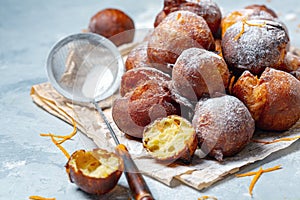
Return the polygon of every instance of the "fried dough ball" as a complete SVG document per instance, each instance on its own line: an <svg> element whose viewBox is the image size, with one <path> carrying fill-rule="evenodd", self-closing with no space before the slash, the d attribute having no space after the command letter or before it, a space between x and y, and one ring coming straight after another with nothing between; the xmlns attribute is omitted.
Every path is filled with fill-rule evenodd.
<svg viewBox="0 0 300 200"><path fill-rule="evenodd" d="M285 57L284 64L277 69L288 72L298 79L300 82L300 50L292 47L289 52L288 51Z"/></svg>
<svg viewBox="0 0 300 200"><path fill-rule="evenodd" d="M129 53L125 63L125 67L127 71L134 68L145 67L150 67L155 68L159 70L168 74L171 74L172 70L172 67L169 65L164 65L157 63L152 63L149 58L148 55L147 51L148 49L148 41L145 41L139 45L132 50ZM151 35L147 36L147 37L151 38Z"/></svg>
<svg viewBox="0 0 300 200"><path fill-rule="evenodd" d="M227 29L232 25L240 21L245 20L257 19L272 20L270 21L276 20L277 16L275 12L269 8L264 5L259 5L253 4L255 5L251 5L239 10L231 12L224 17L221 22L221 27L222 37L224 37L224 35Z"/></svg>
<svg viewBox="0 0 300 200"><path fill-rule="evenodd" d="M250 20L245 23L241 22L236 23L227 30L222 40L222 51L223 57L229 67L236 75L240 75L243 71L248 70L257 75L262 73L266 67L277 68L283 64L285 56L289 47L289 36L285 30L285 26L278 22L265 20Z"/></svg>
<svg viewBox="0 0 300 200"><path fill-rule="evenodd" d="M161 10L157 15L154 22L154 27L157 27L161 22L167 15L165 10Z"/></svg>
<svg viewBox="0 0 300 200"><path fill-rule="evenodd" d="M125 67L126 71L130 70L130 69L142 67L150 67L151 65L147 54L148 42L146 41L137 46L131 50L127 57L125 64Z"/></svg>
<svg viewBox="0 0 300 200"><path fill-rule="evenodd" d="M186 2L186 0L164 0L164 8L169 7L167 8L176 7L181 4Z"/></svg>
<svg viewBox="0 0 300 200"><path fill-rule="evenodd" d="M253 135L255 129L255 125L254 121L245 105L238 99L232 96L226 95L220 97L212 98L205 100L201 100L197 103L194 116L192 123L196 131L198 139L198 145L204 153L205 153L219 161L223 161L223 157L232 156L241 151L250 141Z"/></svg>
<svg viewBox="0 0 300 200"><path fill-rule="evenodd" d="M300 70L300 58L299 56L294 54L291 52L287 52L286 56L285 56L283 64L277 68L277 69L287 72L291 72L295 71Z"/></svg>
<svg viewBox="0 0 300 200"><path fill-rule="evenodd" d="M170 1L164 3L164 7L162 11L157 14L154 24L154 27L161 23L161 22L169 13L174 12L179 10L188 11L192 12L204 18L208 25L213 35L215 36L217 35L219 30L222 17L222 14L217 4L211 0L200 0L202 1L194 0L189 0L185 1L174 1L171 3Z"/></svg>
<svg viewBox="0 0 300 200"><path fill-rule="evenodd" d="M244 72L233 87L233 94L243 102L247 106L255 121L258 128L266 130L279 131L287 130L299 120L300 116L300 81L288 73L275 69L267 68L262 74L259 79L248 71Z"/></svg>
<svg viewBox="0 0 300 200"><path fill-rule="evenodd" d="M174 114L176 115L180 115L180 108L179 104L175 101L171 92L166 84L160 83L156 80L150 80L139 86L135 88L132 92L128 93L123 97L118 99L113 103L112 112L113 119L115 123L121 131L131 136L138 138L142 138L143 132L144 127L156 119L159 118Z"/></svg>
<svg viewBox="0 0 300 200"><path fill-rule="evenodd" d="M122 97L115 100L112 107L112 116L115 123L120 130L126 134L133 137L138 138L142 138L142 135L144 128L145 127L137 125L135 121L131 118L129 110L130 99L127 95L127 97Z"/></svg>
<svg viewBox="0 0 300 200"><path fill-rule="evenodd" d="M219 30L222 17L222 15L221 11L219 7L216 3L211 0L200 0L202 1L196 0L187 0L187 3L183 3L179 5L179 10L185 10L193 12L198 15L204 18L208 25L212 33L215 37L217 37Z"/></svg>
<svg viewBox="0 0 300 200"><path fill-rule="evenodd" d="M169 14L154 30L149 40L147 53L151 63L157 64L161 64L167 67L167 64L174 64L179 55L186 49L193 47L204 48L204 49L213 50L215 49L214 39L210 30L205 20L201 17L191 12L187 11L177 11Z"/></svg>
<svg viewBox="0 0 300 200"><path fill-rule="evenodd" d="M119 179L122 174L123 166L123 162L121 157L114 153L107 151L103 149L95 149L91 151L79 150L75 151L71 156L66 165L66 170L69 176L71 182L76 184L80 189L88 193L93 194L103 194L107 193L113 189L117 184Z"/></svg>
<svg viewBox="0 0 300 200"><path fill-rule="evenodd" d="M191 101L197 102L202 96L207 94L212 96L216 93L225 93L225 89L227 88L229 80L229 71L225 62L223 58L212 52L203 49L195 48L191 48L186 50L180 55L175 64L172 73L172 83L175 89L181 96L185 97Z"/></svg>
<svg viewBox="0 0 300 200"><path fill-rule="evenodd" d="M133 20L126 14L122 11L117 9L109 8L100 11L93 16L90 20L88 30L91 32L96 33L105 37L111 40L114 44L118 46L122 44L132 42L132 41L134 37L134 28L135 28Z"/></svg>
<svg viewBox="0 0 300 200"><path fill-rule="evenodd" d="M152 157L159 161L171 163L179 159L185 163L190 163L198 144L195 130L189 121L179 116L175 115L171 115L164 118L158 119L153 122L145 127L143 134L143 145Z"/></svg>
<svg viewBox="0 0 300 200"><path fill-rule="evenodd" d="M145 67L141 67L139 68L135 68L124 73L121 80L120 93L121 96L124 96L125 94L130 92L134 90L137 86L141 85L147 81L150 80L154 80L158 82L163 82L170 81L171 79L169 75L162 72L153 68Z"/></svg>
<svg viewBox="0 0 300 200"><path fill-rule="evenodd" d="M262 5L254 4L252 5L246 6L245 9L250 9L256 11L257 13L261 11L263 11L271 15L272 17L277 18L278 18L277 14L270 8L269 9L266 5Z"/></svg>

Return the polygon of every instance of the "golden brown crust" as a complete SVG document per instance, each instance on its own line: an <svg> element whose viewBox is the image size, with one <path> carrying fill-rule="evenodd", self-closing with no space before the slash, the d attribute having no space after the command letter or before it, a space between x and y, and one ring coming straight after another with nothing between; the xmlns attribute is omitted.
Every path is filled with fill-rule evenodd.
<svg viewBox="0 0 300 200"><path fill-rule="evenodd" d="M120 90L120 95L123 96L127 93L131 92L132 91L138 86L144 83L149 80L155 80L159 82L163 82L170 81L171 79L169 75L162 72L153 68L145 67L139 67L141 68L136 68L128 71L122 76Z"/></svg>
<svg viewBox="0 0 300 200"><path fill-rule="evenodd" d="M122 11L117 9L108 8L100 11L93 16L90 20L89 26L88 28L90 32L96 33L108 38L114 43L118 46L122 44L131 42L133 40L134 34L134 23L132 19L126 14Z"/></svg>
<svg viewBox="0 0 300 200"><path fill-rule="evenodd" d="M254 132L255 126L254 122L248 110L241 101L232 96L226 95L219 97L199 101L196 106L195 113L192 123L197 133L199 146L204 153L208 154L221 162L225 156L232 156L241 151L250 141Z"/></svg>
<svg viewBox="0 0 300 200"><path fill-rule="evenodd" d="M299 70L300 72L300 56L298 55L296 55L291 52L287 52L286 57L285 55L284 61L282 65L277 67L277 69L287 72L291 72Z"/></svg>
<svg viewBox="0 0 300 200"><path fill-rule="evenodd" d="M73 153L65 166L71 182L76 184L80 189L88 193L93 194L103 194L107 193L111 190L116 186L119 179L122 174L123 168L123 163L121 158L115 154L102 149L95 149L89 153L84 150L78 150ZM87 175L79 165L89 165L89 168L94 168L92 159L98 160L100 156L105 158L112 157L118 159L118 163L103 163L107 165L118 164L118 166L109 166L117 169L115 170L111 170L110 174L105 177L101 177L99 178ZM91 153L92 157L86 155ZM102 165L102 163L98 164ZM91 164L88 163L91 162Z"/></svg>
<svg viewBox="0 0 300 200"><path fill-rule="evenodd" d="M142 135L144 127L156 119L159 118L174 114L180 115L180 108L179 104L175 101L171 92L165 83L159 83L155 80L150 80L135 88L132 92L128 93L123 97L119 99L114 102L112 112L113 118L116 124L120 130L129 135L138 138L142 138Z"/></svg>
<svg viewBox="0 0 300 200"><path fill-rule="evenodd" d="M220 26L222 15L220 9L216 3L210 0L203 0L199 1L195 0L188 0L186 1L171 1L166 3L165 1L163 10L157 14L154 24L154 27L158 26L161 22L169 13L174 12L179 10L192 12L204 18L208 25L211 31L214 36L217 36Z"/></svg>
<svg viewBox="0 0 300 200"><path fill-rule="evenodd" d="M234 86L232 90L233 95L240 99L243 103L244 102L250 111L251 114L254 119L255 120L259 119L261 112L266 101L266 94L267 90L266 90L265 86L262 86L258 87L259 83L259 79L248 71L245 71L242 76L238 79ZM256 98L253 98L252 94L256 94L255 95Z"/></svg>
<svg viewBox="0 0 300 200"><path fill-rule="evenodd" d="M127 71L134 68L145 67L151 67L151 63L150 62L147 54L148 42L146 41L142 43L138 45L138 46L131 50L127 57L125 64L125 67L126 71Z"/></svg>
<svg viewBox="0 0 300 200"><path fill-rule="evenodd" d="M157 15L154 22L154 27L157 27L161 22L167 15L165 11L166 10L161 10Z"/></svg>
<svg viewBox="0 0 300 200"><path fill-rule="evenodd" d="M265 130L280 131L287 130L300 119L300 81L288 73L278 70L267 68L262 74L259 79L248 72L245 72L237 81L233 88L233 94L245 103L255 120L257 127Z"/></svg>
<svg viewBox="0 0 300 200"><path fill-rule="evenodd" d="M179 94L185 97L191 101L197 102L203 95L208 95L212 96L216 93L225 93L225 89L227 88L229 80L229 71L225 62L221 57L212 52L203 49L195 48L191 48L186 50L180 55L175 64L172 73L172 82L175 89Z"/></svg>
<svg viewBox="0 0 300 200"><path fill-rule="evenodd" d="M149 59L147 51L148 51L148 41L151 37L152 32L151 34L147 35L146 41L145 41L139 45L135 48L129 53L125 63L126 72L127 71L131 69L143 67L150 67L155 68L165 73L170 74L171 74L172 70L172 67L169 65L162 64L150 62L152 61Z"/></svg>
<svg viewBox="0 0 300 200"><path fill-rule="evenodd" d="M193 47L197 47L212 50L215 48L214 39L210 30L205 20L201 17L191 12L187 11L177 11L169 14L155 29L149 40L147 53L151 63L156 64L161 64L167 66L167 63L174 64L179 55L186 49Z"/></svg>
<svg viewBox="0 0 300 200"><path fill-rule="evenodd" d="M154 79L153 81L149 81L144 84L137 87L130 96L129 112L131 116L131 118L135 121L137 125L144 126L148 125L152 121L158 118L167 116L171 114L180 114L179 106L174 100L168 87L162 83L158 83Z"/></svg>
<svg viewBox="0 0 300 200"><path fill-rule="evenodd" d="M145 127L143 134L143 145L150 154L158 161L166 163L166 162L171 163L177 160L183 161L185 163L190 163L195 152L197 148L197 138L196 133L194 129L189 121L179 116L175 115L171 115L164 118L160 118Z"/></svg>
<svg viewBox="0 0 300 200"><path fill-rule="evenodd" d="M284 25L278 22L265 20L249 20L246 25L241 22L236 23L229 28L226 32L222 40L222 52L224 59L229 67L235 74L240 75L243 71L248 70L255 74L261 74L266 67L277 68L283 64L286 53L289 47L289 37L285 29ZM239 36L241 32L243 33ZM244 25L244 32L243 30Z"/></svg>
<svg viewBox="0 0 300 200"><path fill-rule="evenodd" d="M214 36L217 36L219 30L222 17L222 13L221 13L220 9L216 3L210 0L203 0L199 1L195 0L188 0L187 3L183 3L179 5L179 10L185 10L190 11L204 18L208 25L211 31Z"/></svg>
<svg viewBox="0 0 300 200"><path fill-rule="evenodd" d="M124 133L130 136L137 138L141 138L144 127L140 126L137 125L132 119L129 112L129 100L128 96L126 97L124 97L116 99L113 104L112 109L112 116L115 123L120 130Z"/></svg>

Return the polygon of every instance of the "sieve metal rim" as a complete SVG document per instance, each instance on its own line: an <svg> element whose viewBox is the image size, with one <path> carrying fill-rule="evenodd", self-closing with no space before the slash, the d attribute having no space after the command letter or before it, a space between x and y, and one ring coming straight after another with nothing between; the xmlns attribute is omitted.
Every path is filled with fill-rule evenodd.
<svg viewBox="0 0 300 200"><path fill-rule="evenodd" d="M106 98L107 98L113 94L119 87L121 80L121 74L123 74L125 69L124 66L122 57L117 47L108 39L103 36L93 33L74 33L76 34L71 34L61 39L56 43L54 44L49 53L47 58L46 65L46 70L48 78L48 79L55 90L57 90L61 95L70 100L81 103L92 102L97 102ZM112 92L100 97L100 96L96 98L78 97L75 96L71 93L62 88L55 78L54 75L52 65L53 67L52 59L54 55L60 48L76 39L86 39L93 42L97 43L102 46L103 46L110 50L113 55L116 59L118 64L118 73L114 80L112 85L114 85L115 89L111 90Z"/></svg>

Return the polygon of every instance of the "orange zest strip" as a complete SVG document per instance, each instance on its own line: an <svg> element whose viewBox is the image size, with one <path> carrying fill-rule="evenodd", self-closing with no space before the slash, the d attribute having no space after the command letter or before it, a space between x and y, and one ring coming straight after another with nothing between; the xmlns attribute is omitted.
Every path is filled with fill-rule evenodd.
<svg viewBox="0 0 300 200"><path fill-rule="evenodd" d="M291 141L295 140L300 139L300 136L294 136L296 137L288 138L282 138L271 141L256 140L252 140L252 142L267 144L269 144L285 141Z"/></svg>
<svg viewBox="0 0 300 200"><path fill-rule="evenodd" d="M73 117L72 119L73 126L73 130L71 134L65 136L55 135L50 133L48 134L40 134L40 136L47 136L51 137L52 142L63 152L67 159L71 158L70 157L69 153L67 152L65 148L60 145L67 140L71 139L76 133L77 131L77 127L76 122ZM58 141L54 138L56 137L57 138L62 138L62 140Z"/></svg>
<svg viewBox="0 0 300 200"><path fill-rule="evenodd" d="M179 20L181 17L181 13L178 13L177 15L177 19L175 20Z"/></svg>
<svg viewBox="0 0 300 200"><path fill-rule="evenodd" d="M54 137L51 137L52 142L63 152L67 159L71 158L70 157L69 153L67 152L65 148L60 145L62 144L60 144L56 141Z"/></svg>
<svg viewBox="0 0 300 200"><path fill-rule="evenodd" d="M276 166L262 170L262 173L274 171L280 169L281 169L281 165L278 165ZM237 174L236 177L240 177L251 176L256 175L257 171L255 172L249 172L242 174Z"/></svg>
<svg viewBox="0 0 300 200"><path fill-rule="evenodd" d="M266 26L266 22L265 22L261 24L254 24L247 22L244 18L243 23L244 23L248 25L249 26L255 26L262 27Z"/></svg>
<svg viewBox="0 0 300 200"><path fill-rule="evenodd" d="M73 131L68 135L64 136L51 134L52 133L44 134L46 133L41 133L40 136L44 137L48 136L49 137L60 138L63 140L57 141L60 145L61 144L67 140L71 139L77 132L77 125L75 120L74 119L73 117L72 119Z"/></svg>
<svg viewBox="0 0 300 200"><path fill-rule="evenodd" d="M234 38L235 41L237 41L241 36L243 34L245 29L245 24L243 20L242 28L240 32L239 31L239 35L238 33Z"/></svg>
<svg viewBox="0 0 300 200"><path fill-rule="evenodd" d="M249 188L249 192L252 197L253 193L252 192L255 185L257 181L263 172L262 167L260 167L260 168L256 174L253 178L250 184Z"/></svg>
<svg viewBox="0 0 300 200"><path fill-rule="evenodd" d="M61 144L67 140L71 139L77 132L77 125L75 119L64 110L57 106L55 106L56 104L54 101L50 100L39 95L37 96L45 103L54 109L61 114L62 114L68 117L67 118L71 119L73 127L73 131L68 135L64 136L56 135L49 133L50 134L41 133L40 136L44 137L46 136L51 137L52 142L62 151L67 158L68 159L71 157L64 147L61 146ZM62 139L58 141L54 138L59 138Z"/></svg>
<svg viewBox="0 0 300 200"><path fill-rule="evenodd" d="M243 174L237 174L236 177L237 177L254 176L250 184L249 189L249 193L252 197L253 193L252 192L255 185L257 181L261 175L262 174L266 172L269 172L274 171L280 169L281 169L281 165L279 165L269 168L263 170L261 166L258 171L245 173Z"/></svg>
<svg viewBox="0 0 300 200"><path fill-rule="evenodd" d="M32 200L56 200L56 198L47 198L39 196L30 196L29 199Z"/></svg>
<svg viewBox="0 0 300 200"><path fill-rule="evenodd" d="M242 19L242 30L239 32L240 33L236 35L234 39L236 41L241 37L245 30L245 25L252 26L264 27L266 24L266 22L265 22L261 24L254 24L247 22L247 21L246 19Z"/></svg>
<svg viewBox="0 0 300 200"><path fill-rule="evenodd" d="M64 139L66 136L57 135L50 133L41 133L40 136L45 137L52 137Z"/></svg>
<svg viewBox="0 0 300 200"><path fill-rule="evenodd" d="M216 197L204 195L204 196L199 197L198 200L217 200L217 198Z"/></svg>

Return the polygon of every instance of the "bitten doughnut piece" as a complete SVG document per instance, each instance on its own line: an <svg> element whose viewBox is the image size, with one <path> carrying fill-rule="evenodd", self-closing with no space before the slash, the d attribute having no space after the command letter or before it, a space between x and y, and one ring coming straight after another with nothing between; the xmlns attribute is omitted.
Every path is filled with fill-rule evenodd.
<svg viewBox="0 0 300 200"><path fill-rule="evenodd" d="M210 30L205 20L201 17L191 12L187 11L177 11L169 14L154 30L149 40L147 53L150 61L154 64L161 64L167 67L167 63L174 64L179 55L186 49L194 47L202 48L210 50L214 50L215 46L214 39Z"/></svg>
<svg viewBox="0 0 300 200"><path fill-rule="evenodd" d="M134 30L135 26L133 21L127 14L120 10L111 8L109 8L100 11L93 16L90 20L88 28L90 32L96 33L105 37L111 40L114 44L118 46L122 44L131 42L133 40L134 34Z"/></svg>
<svg viewBox="0 0 300 200"><path fill-rule="evenodd" d="M120 95L123 96L127 93L131 92L132 91L138 86L143 84L147 81L150 80L154 80L158 82L158 83L162 83L171 80L170 76L156 69L147 67L139 67L141 68L137 68L130 70L123 74L121 81L120 91Z"/></svg>
<svg viewBox="0 0 300 200"><path fill-rule="evenodd" d="M171 162L175 161L179 159L187 163L191 162L194 153L197 148L197 138L195 130L189 121L179 116L175 115L170 115L170 116L156 120L150 124L144 129L143 138L143 145L152 157L159 161L166 162Z"/></svg>
<svg viewBox="0 0 300 200"><path fill-rule="evenodd" d="M199 101L196 106L195 113L192 123L197 133L198 141L199 146L204 153L215 158L217 161L222 161L224 156L232 156L241 151L250 141L253 135L255 129L255 125L254 121L245 105L238 99L232 96L226 95L224 96Z"/></svg>
<svg viewBox="0 0 300 200"><path fill-rule="evenodd" d="M181 95L185 97L191 101L197 102L202 96L207 94L212 96L216 93L225 93L225 89L227 88L229 80L229 71L225 62L223 58L212 52L203 49L195 48L191 48L186 50L180 55L175 64L173 68L172 75L172 83L176 91Z"/></svg>
<svg viewBox="0 0 300 200"><path fill-rule="evenodd" d="M257 127L265 130L280 131L287 130L299 120L300 116L300 81L288 73L275 69L267 68L262 74L259 79L248 71L244 72L233 87L233 94L243 102L247 106L255 121Z"/></svg>
<svg viewBox="0 0 300 200"><path fill-rule="evenodd" d="M135 88L132 92L128 93L123 97L118 99L113 103L112 112L113 119L115 123L121 131L133 137L142 138L143 132L144 127L150 123L158 118L166 117L166 116L174 114L176 115L180 115L180 108L179 104L175 101L171 92L166 84L160 83L156 80L150 80L139 86Z"/></svg>
<svg viewBox="0 0 300 200"><path fill-rule="evenodd" d="M262 73L266 67L277 68L283 64L285 56L289 47L289 37L285 29L284 25L278 22L265 20L248 20L250 21L236 23L229 28L227 30L222 40L222 54L227 64L235 74L240 75L243 71L248 70L257 75Z"/></svg>
<svg viewBox="0 0 300 200"><path fill-rule="evenodd" d="M113 189L117 184L122 174L124 168L122 158L118 155L114 153L98 148L91 151L79 150L75 151L71 156L68 161L65 167L68 175L71 182L76 184L80 189L88 193L93 194L98 194L98 195L107 193Z"/></svg>

